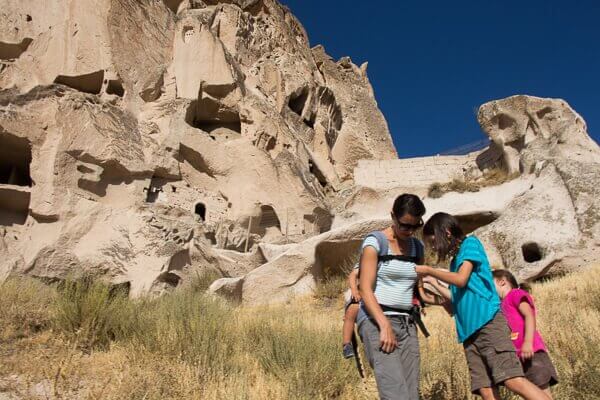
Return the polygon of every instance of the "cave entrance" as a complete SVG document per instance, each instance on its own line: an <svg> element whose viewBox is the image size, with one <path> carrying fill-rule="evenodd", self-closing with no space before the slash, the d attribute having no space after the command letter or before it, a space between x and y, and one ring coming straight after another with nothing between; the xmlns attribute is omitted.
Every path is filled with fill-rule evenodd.
<svg viewBox="0 0 600 400"><path fill-rule="evenodd" d="M186 112L185 120L187 124L208 134L211 139L218 141L226 141L240 137L242 132L242 126L239 114L236 110L228 109L224 109L220 103L209 98L198 99L191 102Z"/></svg>
<svg viewBox="0 0 600 400"><path fill-rule="evenodd" d="M542 260L543 257L543 253L541 249L538 244L533 242L529 242L522 245L522 253L524 260L528 263L533 263Z"/></svg>
<svg viewBox="0 0 600 400"><path fill-rule="evenodd" d="M194 213L199 216L202 221L205 221L206 219L206 205L200 202L197 202L194 208Z"/></svg>
<svg viewBox="0 0 600 400"><path fill-rule="evenodd" d="M104 70L100 70L88 74L76 75L77 76L60 75L55 78L54 83L67 86L79 91L91 94L99 94L102 88L104 79Z"/></svg>
<svg viewBox="0 0 600 400"><path fill-rule="evenodd" d="M31 146L28 140L7 134L0 134L0 184L4 184L20 186L32 186L32 181L30 175L30 164L32 159Z"/></svg>
<svg viewBox="0 0 600 400"><path fill-rule="evenodd" d="M298 93L294 93L290 96L288 104L289 108L297 114L297 115L302 116L305 106L309 96L309 89L304 86Z"/></svg>
<svg viewBox="0 0 600 400"><path fill-rule="evenodd" d="M262 205L260 217L257 228L254 232L263 237L270 233L281 235L281 226L280 221L273 207L268 205Z"/></svg>
<svg viewBox="0 0 600 400"><path fill-rule="evenodd" d="M120 79L115 79L113 80L108 80L107 84L106 91L107 94L116 95L120 97L124 96L125 92L124 88Z"/></svg>

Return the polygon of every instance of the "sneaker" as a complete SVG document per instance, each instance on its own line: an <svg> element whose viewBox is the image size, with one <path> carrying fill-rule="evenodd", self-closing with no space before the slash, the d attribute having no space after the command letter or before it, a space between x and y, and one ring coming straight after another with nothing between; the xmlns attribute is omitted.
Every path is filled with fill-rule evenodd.
<svg viewBox="0 0 600 400"><path fill-rule="evenodd" d="M354 350L351 344L349 343L347 343L343 345L343 355L345 359L351 358L355 356Z"/></svg>

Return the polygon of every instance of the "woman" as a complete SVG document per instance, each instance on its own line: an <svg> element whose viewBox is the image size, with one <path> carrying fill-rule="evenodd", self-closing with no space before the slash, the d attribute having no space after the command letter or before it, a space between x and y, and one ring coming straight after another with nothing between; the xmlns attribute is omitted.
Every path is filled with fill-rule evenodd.
<svg viewBox="0 0 600 400"><path fill-rule="evenodd" d="M425 208L422 202L417 196L410 194L403 194L395 200L391 215L392 225L382 231L369 234L363 242L360 269L360 279L361 311L358 318L358 326L368 360L374 371L379 393L381 399L418 400L419 366L420 360L417 333L415 322L410 315L417 286L422 300L433 304L436 299L425 294L418 282L415 266L423 262L423 244L412 235L423 225L422 217L425 213ZM381 253L387 246L387 254Z"/></svg>

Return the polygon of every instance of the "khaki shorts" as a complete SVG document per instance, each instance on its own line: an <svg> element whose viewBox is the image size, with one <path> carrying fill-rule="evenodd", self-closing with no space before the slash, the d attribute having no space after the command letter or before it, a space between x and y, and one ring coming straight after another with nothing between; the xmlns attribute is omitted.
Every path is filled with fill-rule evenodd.
<svg viewBox="0 0 600 400"><path fill-rule="evenodd" d="M492 387L498 385L511 378L524 376L523 370L510 337L511 333L503 314L499 311L493 319L468 339L463 344L471 379L471 389L473 393L477 393L481 388Z"/></svg>
<svg viewBox="0 0 600 400"><path fill-rule="evenodd" d="M545 351L539 351L534 354L532 359L523 362L523 368L526 378L540 388L545 389L558 383L558 379L556 371L550 358Z"/></svg>

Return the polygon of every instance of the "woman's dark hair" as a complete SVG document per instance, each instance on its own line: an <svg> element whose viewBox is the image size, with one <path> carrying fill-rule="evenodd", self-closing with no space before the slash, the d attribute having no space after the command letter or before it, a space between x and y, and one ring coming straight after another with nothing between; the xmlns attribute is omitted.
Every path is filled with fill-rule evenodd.
<svg viewBox="0 0 600 400"><path fill-rule="evenodd" d="M410 194L404 193L396 198L393 205L392 211L396 219L398 219L408 214L414 217L420 218L425 214L426 210L424 205L420 198L414 194Z"/></svg>
<svg viewBox="0 0 600 400"><path fill-rule="evenodd" d="M530 285L524 282L520 284L518 282L514 275L510 271L503 269L497 269L492 272L494 279L505 279L510 284L513 289L521 289L525 291L529 292L531 289Z"/></svg>
<svg viewBox="0 0 600 400"><path fill-rule="evenodd" d="M429 218L423 228L423 236L434 236L434 250L438 258L438 262L446 259L457 250L465 236L457 219L451 215L443 212L438 212Z"/></svg>

